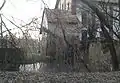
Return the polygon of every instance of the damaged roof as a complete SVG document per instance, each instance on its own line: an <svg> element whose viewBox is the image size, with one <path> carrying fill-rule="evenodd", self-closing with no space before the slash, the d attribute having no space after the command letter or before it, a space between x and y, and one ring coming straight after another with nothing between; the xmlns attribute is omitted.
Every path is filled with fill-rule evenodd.
<svg viewBox="0 0 120 83"><path fill-rule="evenodd" d="M55 9L51 9L45 8L45 12L47 19L49 23L58 22L59 21L67 23L75 24L79 23L79 21L76 15L72 15L71 12L70 12L66 10Z"/></svg>

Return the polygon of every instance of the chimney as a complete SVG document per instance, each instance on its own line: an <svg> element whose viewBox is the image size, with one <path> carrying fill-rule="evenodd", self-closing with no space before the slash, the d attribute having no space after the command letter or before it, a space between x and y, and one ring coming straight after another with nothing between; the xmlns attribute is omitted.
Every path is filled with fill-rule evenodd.
<svg viewBox="0 0 120 83"><path fill-rule="evenodd" d="M76 0L72 0L71 9L71 11L72 15L76 15Z"/></svg>

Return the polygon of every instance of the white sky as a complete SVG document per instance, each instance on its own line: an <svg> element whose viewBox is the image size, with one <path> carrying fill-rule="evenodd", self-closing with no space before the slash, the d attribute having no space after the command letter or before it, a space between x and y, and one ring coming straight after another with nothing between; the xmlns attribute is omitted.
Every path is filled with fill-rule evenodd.
<svg viewBox="0 0 120 83"><path fill-rule="evenodd" d="M2 9L2 13L6 14L4 15L12 16L25 21L33 17L36 17L37 15L39 18L42 12L41 10L44 8L43 2L42 4L41 0L5 0L8 2L4 5L6 6ZM42 0L46 3L46 5L47 3L50 8L54 8L56 1L57 0ZM2 1L4 0L0 0L0 3L4 2Z"/></svg>
<svg viewBox="0 0 120 83"><path fill-rule="evenodd" d="M41 17L42 15L42 11L44 7L44 3L43 5L42 0L10 0L6 0L6 3L4 7L1 12L2 13L8 18L12 20L14 19L10 18L13 16L15 19L15 21L17 25L21 24L21 21L19 20L22 20L26 23L30 22L30 20L34 17ZM43 0L49 7L50 8L52 8L52 10L55 6L56 0ZM7 25L7 26L11 26L8 28L15 28L14 26L9 23L10 22L5 21ZM0 5L2 4L3 0L0 0ZM33 34L37 36L39 34ZM36 36L32 37L35 38L35 37ZM29 33L32 34L34 33ZM17 31L16 29L15 31ZM14 32L13 30L12 32Z"/></svg>

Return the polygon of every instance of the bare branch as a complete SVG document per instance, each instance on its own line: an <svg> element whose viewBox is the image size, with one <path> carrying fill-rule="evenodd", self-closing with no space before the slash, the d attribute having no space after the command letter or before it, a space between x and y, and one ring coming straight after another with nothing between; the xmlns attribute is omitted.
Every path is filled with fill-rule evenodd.
<svg viewBox="0 0 120 83"><path fill-rule="evenodd" d="M99 18L102 23L104 23L105 26L109 29L111 29L112 25L110 25L106 19L105 15L98 9L96 5L91 3L89 0L81 0L81 1L89 6L96 14ZM120 38L120 37L112 28L112 31L116 36L119 40Z"/></svg>
<svg viewBox="0 0 120 83"><path fill-rule="evenodd" d="M1 7L0 6L0 10L3 8L6 2L6 0L4 0L4 1Z"/></svg>

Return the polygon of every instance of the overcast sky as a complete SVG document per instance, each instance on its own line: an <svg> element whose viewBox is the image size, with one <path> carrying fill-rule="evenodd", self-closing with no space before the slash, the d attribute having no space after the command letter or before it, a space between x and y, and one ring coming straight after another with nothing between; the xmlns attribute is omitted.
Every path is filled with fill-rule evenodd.
<svg viewBox="0 0 120 83"><path fill-rule="evenodd" d="M41 0L6 0L7 2L2 10L2 14L3 13L8 16L12 16L25 21L29 19L30 18L37 16L40 17L40 16L42 12L41 10L44 8L44 5ZM54 8L56 1L57 0L43 0L50 8ZM4 2L2 1L4 0L0 0L0 3Z"/></svg>
<svg viewBox="0 0 120 83"><path fill-rule="evenodd" d="M42 0L6 0L6 3L4 7L1 12L2 13L8 18L11 20L14 20L10 17L14 17L16 19L14 19L17 25L21 24L21 20L22 20L26 23L30 22L33 17L41 17L42 15L42 11L44 7L44 3L43 5ZM53 9L55 6L56 0L43 0L47 5L48 7ZM9 25L9 30L11 27L11 29L15 28L14 26L4 19L4 20L7 25L8 27ZM35 36L38 36L39 34L35 32L32 33L31 31L30 34L31 34L33 38L37 38ZM12 33L18 33L21 31L17 30L13 30ZM0 5L2 4L3 0L0 0ZM17 37L20 35L16 35ZM3 32L5 30L4 28ZM34 34L34 37L33 35Z"/></svg>

